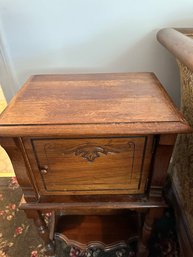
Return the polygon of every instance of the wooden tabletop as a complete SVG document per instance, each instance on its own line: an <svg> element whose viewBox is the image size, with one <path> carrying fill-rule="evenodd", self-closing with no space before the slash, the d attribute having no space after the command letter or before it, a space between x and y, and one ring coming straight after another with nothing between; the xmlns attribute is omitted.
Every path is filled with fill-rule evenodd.
<svg viewBox="0 0 193 257"><path fill-rule="evenodd" d="M156 77L153 73L124 73L120 74L108 74L64 75L38 75L32 76L20 90L0 117L0 135L9 136L14 136L30 135L34 136L47 135L100 134L129 134L160 133L177 133L190 131L190 128L182 116L178 111L162 86Z"/></svg>

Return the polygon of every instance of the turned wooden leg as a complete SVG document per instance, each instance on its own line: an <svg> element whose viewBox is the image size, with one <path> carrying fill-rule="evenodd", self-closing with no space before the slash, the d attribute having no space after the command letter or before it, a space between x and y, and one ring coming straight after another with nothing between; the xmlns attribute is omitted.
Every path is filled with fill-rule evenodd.
<svg viewBox="0 0 193 257"><path fill-rule="evenodd" d="M147 213L145 217L144 223L143 226L141 235L138 246L138 250L137 257L147 257L149 253L148 248L148 244L152 231L155 220L161 217L163 213L163 208L150 208Z"/></svg>
<svg viewBox="0 0 193 257"><path fill-rule="evenodd" d="M47 226L43 217L42 216L40 211L34 210L25 210L27 217L33 219L36 226L39 234L40 236L43 240L45 244L45 252L47 256L55 256L55 251L54 242L50 239L49 234L49 230Z"/></svg>

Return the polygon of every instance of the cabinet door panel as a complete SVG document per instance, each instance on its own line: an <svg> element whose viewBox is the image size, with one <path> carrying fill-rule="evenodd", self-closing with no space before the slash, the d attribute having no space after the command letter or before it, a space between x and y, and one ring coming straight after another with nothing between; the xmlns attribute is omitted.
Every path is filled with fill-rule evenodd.
<svg viewBox="0 0 193 257"><path fill-rule="evenodd" d="M91 138L83 139L32 139L31 142L33 149L34 156L36 160L38 177L37 183L42 190L47 194L51 193L58 194L69 194L69 192L77 194L85 194L89 193L93 194L104 193L132 193L144 193L146 180L149 172L149 168L151 157L152 137L138 136L140 137L110 138L99 138L95 139ZM29 156L33 159L33 154Z"/></svg>

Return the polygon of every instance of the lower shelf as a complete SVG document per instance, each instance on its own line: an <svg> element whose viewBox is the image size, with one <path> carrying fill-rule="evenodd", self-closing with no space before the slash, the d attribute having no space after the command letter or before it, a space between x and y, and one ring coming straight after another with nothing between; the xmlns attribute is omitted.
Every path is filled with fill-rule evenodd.
<svg viewBox="0 0 193 257"><path fill-rule="evenodd" d="M140 226L140 217L141 215L135 212L128 212L127 214L111 215L83 215L79 216L75 215L67 216L58 216L56 219L56 233L57 237L64 241L68 245L73 245L83 249L93 246L96 246L100 248L107 249L125 245L129 242L133 240L137 240L138 238Z"/></svg>

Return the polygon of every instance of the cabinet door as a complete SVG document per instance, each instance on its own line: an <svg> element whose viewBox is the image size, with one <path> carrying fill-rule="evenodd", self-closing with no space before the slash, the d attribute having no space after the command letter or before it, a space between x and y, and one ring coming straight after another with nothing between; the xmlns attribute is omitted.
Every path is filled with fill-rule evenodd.
<svg viewBox="0 0 193 257"><path fill-rule="evenodd" d="M36 139L30 139L30 143L26 144L26 148L35 178L37 186L42 194L129 194L144 193L146 183L148 176L152 153L152 136L134 136L136 137L113 138L97 138L65 139L61 138L57 139L50 139L46 138Z"/></svg>

